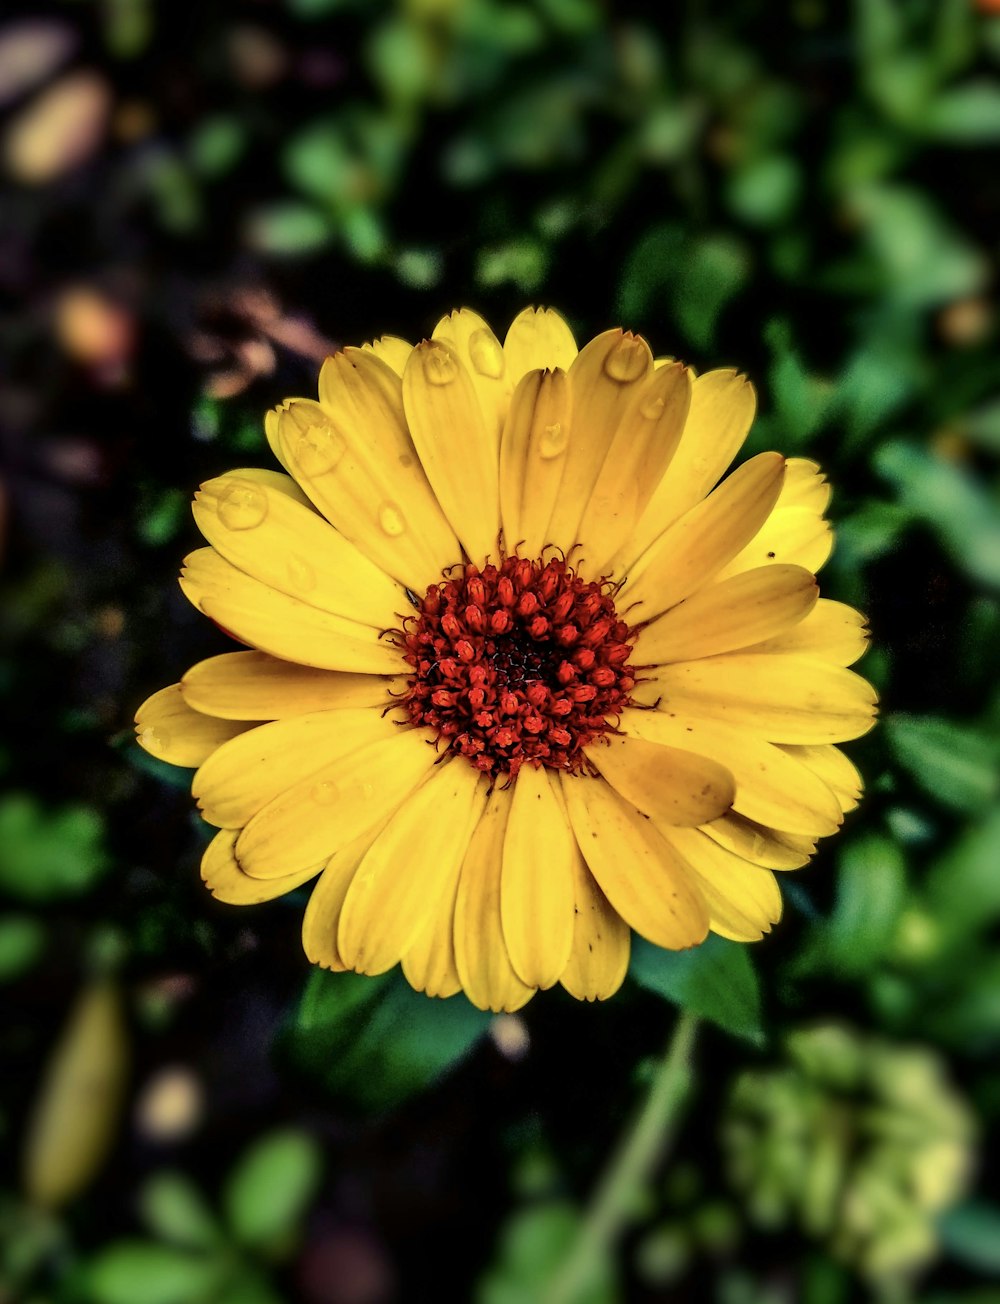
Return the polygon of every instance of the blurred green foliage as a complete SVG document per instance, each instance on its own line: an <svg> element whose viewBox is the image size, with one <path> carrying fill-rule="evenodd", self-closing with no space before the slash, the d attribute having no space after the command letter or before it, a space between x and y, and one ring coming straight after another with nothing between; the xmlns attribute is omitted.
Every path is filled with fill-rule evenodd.
<svg viewBox="0 0 1000 1304"><path fill-rule="evenodd" d="M55 1215L29 1206L11 1178L0 1198L0 1297L49 1302L377 1304L403 1298L538 1301L579 1234L587 1197L644 1087L677 1005L702 1017L693 1099L670 1165L643 1185L618 1254L598 1264L587 1301L705 1298L723 1304L850 1304L863 1297L928 1304L995 1304L1000 1297L997 1050L1000 1045L1000 702L995 669L1000 638L1000 326L996 292L1000 214L1000 14L991 0L819 0L601 4L596 0L287 0L166 7L144 0L14 4L0 17L0 150L5 212L0 254L0 407L4 738L0 746L0 980L4 985L0 1150L9 1173L68 1005L96 959L117 965L128 1008L135 1080L110 1159L86 1194ZM676 957L637 944L627 988L606 1007L579 1007L553 992L506 1022L411 995L400 979L305 972L294 899L239 913L211 903L196 880L203 835L178 775L128 742L133 706L192 662L225 646L174 594L176 564L196 539L184 504L196 483L233 465L268 462L260 413L287 393L308 393L330 344L388 332L419 338L446 309L467 302L501 329L529 297L556 304L583 338L619 321L699 368L739 365L757 384L761 409L746 452L772 447L819 460L833 482L837 548L821 579L824 592L869 612L875 645L861 667L884 697L884 724L851 751L868 781L864 805L806 873L783 876L787 915L772 938L750 949L722 942ZM928 1108L976 1119L952 1143L979 1156L949 1208L932 1209L906 1175L931 1141Z"/></svg>

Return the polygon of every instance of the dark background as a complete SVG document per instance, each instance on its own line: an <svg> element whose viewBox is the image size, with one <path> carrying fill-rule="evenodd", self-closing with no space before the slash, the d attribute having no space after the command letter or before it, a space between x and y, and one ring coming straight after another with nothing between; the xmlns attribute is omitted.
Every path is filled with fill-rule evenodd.
<svg viewBox="0 0 1000 1304"><path fill-rule="evenodd" d="M196 874L204 838L182 776L146 757L130 739L135 706L226 641L187 605L174 582L182 555L198 544L187 503L199 481L241 464L269 465L262 412L289 394L313 394L319 362L333 346L391 333L419 339L453 306L477 308L500 333L528 301L558 306L581 339L620 323L701 369L734 364L755 380L761 407L748 447L817 458L832 480L838 541L822 590L869 612L875 645L861 667L884 698L881 728L848 750L865 772L869 795L840 838L788 885L786 919L741 972L743 1007L701 1008L694 1107L588 1299L834 1304L863 1298L995 1304L1000 1298L1000 1204L989 1156L998 1121L1000 850L998 700L1000 372L996 280L1000 210L1000 7L985 0L884 0L600 5L596 0L300 0L156 5L147 0L5 5L0 23L0 380L3 742L0 748L0 1062L0 1299L118 1304L374 1304L397 1300L540 1301L675 1018L663 997L632 981L607 1007L584 1007L553 991L513 1019L478 1020L464 1002L413 1001L394 982L311 979L299 945L300 897L240 912L210 900ZM807 1047L838 1036L832 1069ZM834 1153L827 1197L813 1190Z"/></svg>

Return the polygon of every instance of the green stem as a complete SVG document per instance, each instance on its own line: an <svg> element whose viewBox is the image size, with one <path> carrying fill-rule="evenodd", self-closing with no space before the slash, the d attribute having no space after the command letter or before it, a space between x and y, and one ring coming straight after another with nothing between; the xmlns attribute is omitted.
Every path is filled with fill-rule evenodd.
<svg viewBox="0 0 1000 1304"><path fill-rule="evenodd" d="M690 1060L698 1019L683 1010L678 1018L665 1053L657 1067L647 1097L598 1184L578 1232L543 1294L542 1304L572 1304L592 1279L602 1259L614 1248L634 1216L638 1201L659 1161L664 1157L688 1097L691 1079Z"/></svg>

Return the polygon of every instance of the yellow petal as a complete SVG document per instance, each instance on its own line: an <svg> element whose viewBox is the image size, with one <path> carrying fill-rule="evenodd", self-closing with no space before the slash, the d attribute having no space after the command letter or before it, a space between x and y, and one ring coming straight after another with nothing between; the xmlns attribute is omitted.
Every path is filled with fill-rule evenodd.
<svg viewBox="0 0 1000 1304"><path fill-rule="evenodd" d="M281 793L247 823L237 845L237 855L246 873L265 879L289 873L331 855L340 846L351 841L387 817L428 777L435 755L421 731L401 729L393 733L389 724L389 736L344 754ZM338 723L348 713L337 712Z"/></svg>
<svg viewBox="0 0 1000 1304"><path fill-rule="evenodd" d="M235 856L234 849L238 831L224 828L213 839L204 853L201 864L201 877L213 896L227 904L238 905L259 904L279 897L297 888L316 876L324 867L320 863L291 875L264 882L250 877L243 872Z"/></svg>
<svg viewBox="0 0 1000 1304"><path fill-rule="evenodd" d="M560 369L568 371L577 355L577 346L571 330L560 314L553 309L529 307L523 310L512 322L504 342L507 380L514 387L528 371L538 369Z"/></svg>
<svg viewBox="0 0 1000 1304"><path fill-rule="evenodd" d="M807 746L788 745L781 747L784 751L829 785L840 802L844 814L857 806L863 790L863 777L845 754L832 744Z"/></svg>
<svg viewBox="0 0 1000 1304"><path fill-rule="evenodd" d="M612 907L639 934L654 943L674 950L701 943L708 931L708 914L703 900L682 861L647 820L600 779L561 776L570 821L583 857Z"/></svg>
<svg viewBox="0 0 1000 1304"><path fill-rule="evenodd" d="M572 421L571 390L566 373L560 369L529 371L519 382L512 396L500 444L499 487L504 540L508 552L518 551L530 559L538 558L549 539L548 527L559 493Z"/></svg>
<svg viewBox="0 0 1000 1304"><path fill-rule="evenodd" d="M633 392L612 439L580 523L580 556L585 557L590 575L606 574L616 552L630 539L653 492L666 471L679 444L691 401L691 377L684 365L677 363L652 372Z"/></svg>
<svg viewBox="0 0 1000 1304"><path fill-rule="evenodd" d="M138 709L135 716L137 741L150 754L173 765L198 767L224 743L251 728L251 724L217 718L193 709L185 702L180 685L176 684L160 690L149 697Z"/></svg>
<svg viewBox="0 0 1000 1304"><path fill-rule="evenodd" d="M489 554L496 558L499 533L499 492L497 444L487 427L471 377L453 349L439 340L421 342L410 356L402 381L403 404L411 436L428 479L447 518L471 560L482 567Z"/></svg>
<svg viewBox="0 0 1000 1304"><path fill-rule="evenodd" d="M397 336L387 334L373 341L362 346L363 351L370 352L392 369L397 375L401 377L405 368L406 362L413 348L412 344Z"/></svg>
<svg viewBox="0 0 1000 1304"><path fill-rule="evenodd" d="M454 942L454 919L460 868L459 864L439 902L423 926L415 941L402 958L402 970L407 980L414 989L432 997L447 998L461 990L461 980L456 966Z"/></svg>
<svg viewBox="0 0 1000 1304"><path fill-rule="evenodd" d="M508 1012L521 1008L534 994L535 989L523 983L514 970L507 951L501 924L501 884L503 849L513 795L512 789L494 788L470 841L461 869L454 915L454 939L456 966L466 995L477 1008Z"/></svg>
<svg viewBox="0 0 1000 1304"><path fill-rule="evenodd" d="M664 829L663 834L695 874L701 891L707 903L712 931L732 940L747 942L758 940L780 919L782 911L781 895L772 871L748 863L696 829Z"/></svg>
<svg viewBox="0 0 1000 1304"><path fill-rule="evenodd" d="M233 637L280 658L322 668L375 674L398 673L404 667L400 653L371 627L322 611L299 599L280 592L240 571L209 547L195 552L186 557L179 584L189 600Z"/></svg>
<svg viewBox="0 0 1000 1304"><path fill-rule="evenodd" d="M619 989L627 971L630 953L630 928L610 905L587 866L574 838L573 875L573 939L570 957L560 979L564 988L577 999L590 1001L607 999ZM560 784L553 786L568 823L564 794Z"/></svg>
<svg viewBox="0 0 1000 1304"><path fill-rule="evenodd" d="M818 589L813 575L801 567L775 566L759 568L704 587L641 630L636 641L632 664L642 665L698 659L746 647L774 636L787 635L806 617L817 601Z"/></svg>
<svg viewBox="0 0 1000 1304"><path fill-rule="evenodd" d="M831 496L831 488L818 464L812 460L800 458L789 458L787 462L785 482L778 506L782 508L795 506L808 508L817 515L823 515L828 508Z"/></svg>
<svg viewBox="0 0 1000 1304"><path fill-rule="evenodd" d="M358 349L348 349L326 360L320 374L320 404L294 399L280 415L280 435L287 462L311 500L335 527L384 571L420 593L459 557L458 543L428 483L404 420L400 377L374 354Z"/></svg>
<svg viewBox="0 0 1000 1304"><path fill-rule="evenodd" d="M830 557L833 546L833 534L829 523L809 508L801 507L783 508L779 506L772 513L752 539L727 564L719 575L720 579L757 567L775 564L792 564L801 566L816 574Z"/></svg>
<svg viewBox="0 0 1000 1304"><path fill-rule="evenodd" d="M374 708L316 712L262 725L222 746L207 759L193 779L192 790L208 822L224 828L238 828L281 793L334 760L393 734L392 720L382 718L380 710ZM320 854L295 869L322 859Z"/></svg>
<svg viewBox="0 0 1000 1304"><path fill-rule="evenodd" d="M340 916L346 895L359 865L384 826L379 824L337 849L326 862L322 874L311 895L304 914L302 928L303 949L310 962L336 972L344 972L348 967L342 960L337 945L337 938Z"/></svg>
<svg viewBox="0 0 1000 1304"><path fill-rule="evenodd" d="M850 666L867 651L868 633L866 619L861 613L842 603L821 598L800 623L780 634L745 649L749 652L782 653L786 652L818 657L839 666ZM745 572L754 575L758 571Z"/></svg>
<svg viewBox="0 0 1000 1304"><path fill-rule="evenodd" d="M784 751L749 732L688 712L679 712L669 705L664 709L649 711L630 709L623 712L618 725L626 734L707 756L729 769L737 782L733 810L761 824L813 836L835 834L843 818L838 802L828 785Z"/></svg>
<svg viewBox="0 0 1000 1304"><path fill-rule="evenodd" d="M875 722L877 696L871 686L854 672L817 659L790 655L732 653L695 661L682 662L657 668L651 678L672 710L689 711L755 733L771 742L812 744L829 743L855 738L869 731Z"/></svg>
<svg viewBox="0 0 1000 1304"><path fill-rule="evenodd" d="M506 357L502 346L485 320L471 309L463 308L446 315L436 325L432 337L450 346L463 364L472 382L482 413L495 458L499 447L500 434L512 385L506 373Z"/></svg>
<svg viewBox="0 0 1000 1304"><path fill-rule="evenodd" d="M605 735L601 743L585 747L585 754L619 795L646 817L672 825L696 826L716 819L731 807L735 794L733 775L717 762L692 753L635 738Z"/></svg>
<svg viewBox="0 0 1000 1304"><path fill-rule="evenodd" d="M799 868L806 864L815 851L816 839L781 831L758 824L734 812L729 812L721 818L702 827L701 831L725 848L745 860L765 868L787 870Z"/></svg>
<svg viewBox="0 0 1000 1304"><path fill-rule="evenodd" d="M622 595L620 610L636 603L639 619L651 619L684 599L718 575L726 565L758 531L772 509L780 489L784 471L784 459L777 453L762 453L741 466L710 495L678 519L628 573Z"/></svg>
<svg viewBox="0 0 1000 1304"><path fill-rule="evenodd" d="M751 426L756 408L756 395L751 384L733 369L719 369L694 378L690 408L679 445L667 470L656 487L631 538L622 548L618 569L624 570L648 549L664 530L703 498L722 476L742 445Z"/></svg>
<svg viewBox="0 0 1000 1304"><path fill-rule="evenodd" d="M576 844L564 812L553 791L547 769L530 765L521 768L514 784L513 800L504 841L501 892L501 915L504 938L514 971L530 987L548 988L556 983L566 966L572 946L574 909L573 890L573 864Z"/></svg>
<svg viewBox="0 0 1000 1304"><path fill-rule="evenodd" d="M284 466L286 466L279 436L279 409L270 409L265 413L264 424L266 439L276 460Z"/></svg>
<svg viewBox="0 0 1000 1304"><path fill-rule="evenodd" d="M274 493L280 493L293 502L307 508L314 515L314 508L295 480L288 474L258 467L242 467L227 473L228 477L250 481L253 485L262 487ZM277 412L272 410L267 414L274 419L268 423L276 433L277 425Z"/></svg>
<svg viewBox="0 0 1000 1304"><path fill-rule="evenodd" d="M362 707L384 707L393 704L393 695L405 692L406 678L330 671L283 661L258 651L242 651L214 656L197 664L185 673L180 686L185 700L192 708L233 720L270 721L322 711Z"/></svg>
<svg viewBox="0 0 1000 1304"><path fill-rule="evenodd" d="M349 967L374 976L396 965L415 942L423 926L451 890L485 802L488 780L461 759L439 765L423 785L406 798L367 853L348 889L340 916L337 945L342 961Z"/></svg>
<svg viewBox="0 0 1000 1304"><path fill-rule="evenodd" d="M622 417L652 371L652 356L645 340L615 328L597 336L580 351L569 370L573 421L567 446L562 484L549 525L549 542L567 551L579 540L579 530L583 511L590 498Z"/></svg>
<svg viewBox="0 0 1000 1304"><path fill-rule="evenodd" d="M381 630L398 623L398 614L410 607L402 586L392 580L318 514L276 489L234 473L205 482L195 496L192 515L205 538L226 560L263 584L322 610Z"/></svg>

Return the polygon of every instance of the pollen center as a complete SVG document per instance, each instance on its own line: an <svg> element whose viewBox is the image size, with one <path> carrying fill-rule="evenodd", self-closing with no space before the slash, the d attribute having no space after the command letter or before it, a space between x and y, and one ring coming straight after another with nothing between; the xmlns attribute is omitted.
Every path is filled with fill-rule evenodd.
<svg viewBox="0 0 1000 1304"><path fill-rule="evenodd" d="M475 768L487 774L515 776L526 761L576 773L584 766L583 747L614 727L634 685L628 625L616 615L613 586L607 581L584 581L563 558L532 561L512 555L498 566L465 564L459 577L431 585L397 636L403 657L413 670L403 703L413 723L431 729L448 749L468 757Z"/></svg>

